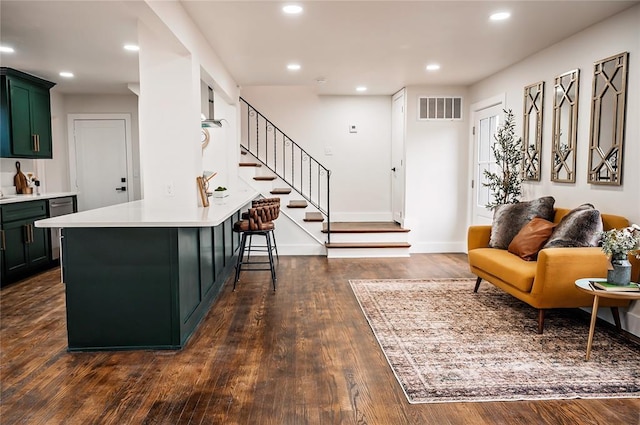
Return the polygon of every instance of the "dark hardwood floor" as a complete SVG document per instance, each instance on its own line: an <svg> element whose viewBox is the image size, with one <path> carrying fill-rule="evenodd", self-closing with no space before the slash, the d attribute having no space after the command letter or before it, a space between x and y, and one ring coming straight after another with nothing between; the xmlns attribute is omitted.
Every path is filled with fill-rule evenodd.
<svg viewBox="0 0 640 425"><path fill-rule="evenodd" d="M349 287L348 279L470 277L464 254L424 254L405 259L329 259L322 257L281 257L278 267L278 292L272 293L268 272L244 273L235 293L229 281L185 349L178 351L148 351L67 353L63 286L59 281L59 268L5 288L0 293L1 424L13 424L365 424L639 424L640 399L573 400L524 402L409 404L384 357Z"/></svg>

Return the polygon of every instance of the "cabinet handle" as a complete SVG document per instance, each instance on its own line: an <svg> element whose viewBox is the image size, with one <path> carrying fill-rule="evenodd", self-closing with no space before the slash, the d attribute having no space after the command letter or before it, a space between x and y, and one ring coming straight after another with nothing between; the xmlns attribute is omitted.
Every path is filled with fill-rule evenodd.
<svg viewBox="0 0 640 425"><path fill-rule="evenodd" d="M37 136L36 134L32 134L32 139L33 151L36 152L37 152Z"/></svg>
<svg viewBox="0 0 640 425"><path fill-rule="evenodd" d="M27 244L30 242L29 239L29 229L28 224L25 224L23 227L23 235L24 243Z"/></svg>
<svg viewBox="0 0 640 425"><path fill-rule="evenodd" d="M40 152L40 138L38 133L36 136L37 147L36 152Z"/></svg>
<svg viewBox="0 0 640 425"><path fill-rule="evenodd" d="M34 226L33 224L29 224L30 234L30 243L33 243L34 241Z"/></svg>
<svg viewBox="0 0 640 425"><path fill-rule="evenodd" d="M6 243L5 232L4 230L0 230L0 251L2 251L6 250Z"/></svg>

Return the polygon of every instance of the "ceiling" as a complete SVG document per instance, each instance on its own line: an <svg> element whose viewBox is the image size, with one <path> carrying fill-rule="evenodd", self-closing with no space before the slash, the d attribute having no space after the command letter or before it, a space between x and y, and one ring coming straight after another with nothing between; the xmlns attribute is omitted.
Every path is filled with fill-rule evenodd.
<svg viewBox="0 0 640 425"><path fill-rule="evenodd" d="M309 85L322 94L354 94L356 85L367 86L366 94L390 94L407 85L467 85L472 84L639 2L635 1L425 1L298 1L305 9L299 16L286 16L281 11L283 1L227 1L181 0L185 10L201 31L239 85ZM127 93L127 83L138 83L137 54L125 51L122 46L137 39L137 14L141 10L137 1L25 1L1 0L0 5L0 44L14 47L15 53L0 55L0 65L16 68L56 82L58 91L64 93ZM489 22L490 13L500 10L511 11L511 19L500 22ZM425 71L425 66L433 62L440 63L441 69L434 72ZM57 74L65 69L74 73L74 79L64 79ZM302 69L288 72L286 64L298 62Z"/></svg>

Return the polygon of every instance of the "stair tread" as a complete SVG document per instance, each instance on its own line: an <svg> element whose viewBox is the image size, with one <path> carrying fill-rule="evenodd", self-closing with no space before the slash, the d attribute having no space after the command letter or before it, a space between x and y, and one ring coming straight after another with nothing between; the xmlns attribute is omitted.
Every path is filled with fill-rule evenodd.
<svg viewBox="0 0 640 425"><path fill-rule="evenodd" d="M325 243L326 248L408 248L412 246L409 243L403 242L370 242L366 243L354 242L349 242L345 243Z"/></svg>
<svg viewBox="0 0 640 425"><path fill-rule="evenodd" d="M254 162L242 162L238 164L240 165L238 166L243 167L262 167L262 164Z"/></svg>
<svg viewBox="0 0 640 425"><path fill-rule="evenodd" d="M292 190L289 188L275 188L269 193L274 194L287 194L291 193Z"/></svg>
<svg viewBox="0 0 640 425"><path fill-rule="evenodd" d="M308 203L304 200L291 200L287 206L289 208L306 208L308 205Z"/></svg>
<svg viewBox="0 0 640 425"><path fill-rule="evenodd" d="M257 181L271 181L276 179L276 177L274 176L256 176L252 178Z"/></svg>
<svg viewBox="0 0 640 425"><path fill-rule="evenodd" d="M324 219L323 215L319 212L307 212L303 221L308 222L320 222L324 221Z"/></svg>
<svg viewBox="0 0 640 425"><path fill-rule="evenodd" d="M331 222L331 233L406 233L411 231L401 227L398 223L392 222ZM327 234L327 224L324 224L322 232Z"/></svg>

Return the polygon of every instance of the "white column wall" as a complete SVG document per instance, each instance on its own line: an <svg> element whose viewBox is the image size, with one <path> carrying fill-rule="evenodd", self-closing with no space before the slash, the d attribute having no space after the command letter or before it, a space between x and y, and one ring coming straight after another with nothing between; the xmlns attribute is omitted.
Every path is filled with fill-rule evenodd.
<svg viewBox="0 0 640 425"><path fill-rule="evenodd" d="M409 237L412 253L437 252L464 252L466 248L466 225L469 172L468 167L468 120L466 116L460 121L418 120L418 100L420 96L462 96L464 108L469 105L466 88L460 87L409 86L406 90L407 107L405 116L406 124L405 156L406 160L406 201L405 227L411 230Z"/></svg>
<svg viewBox="0 0 640 425"><path fill-rule="evenodd" d="M138 29L140 84L139 113L140 137L140 148L143 196L146 202L160 207L174 204L184 207L197 206L198 198L195 180L201 171L200 124L200 65L186 49L180 49L164 40L140 22Z"/></svg>

